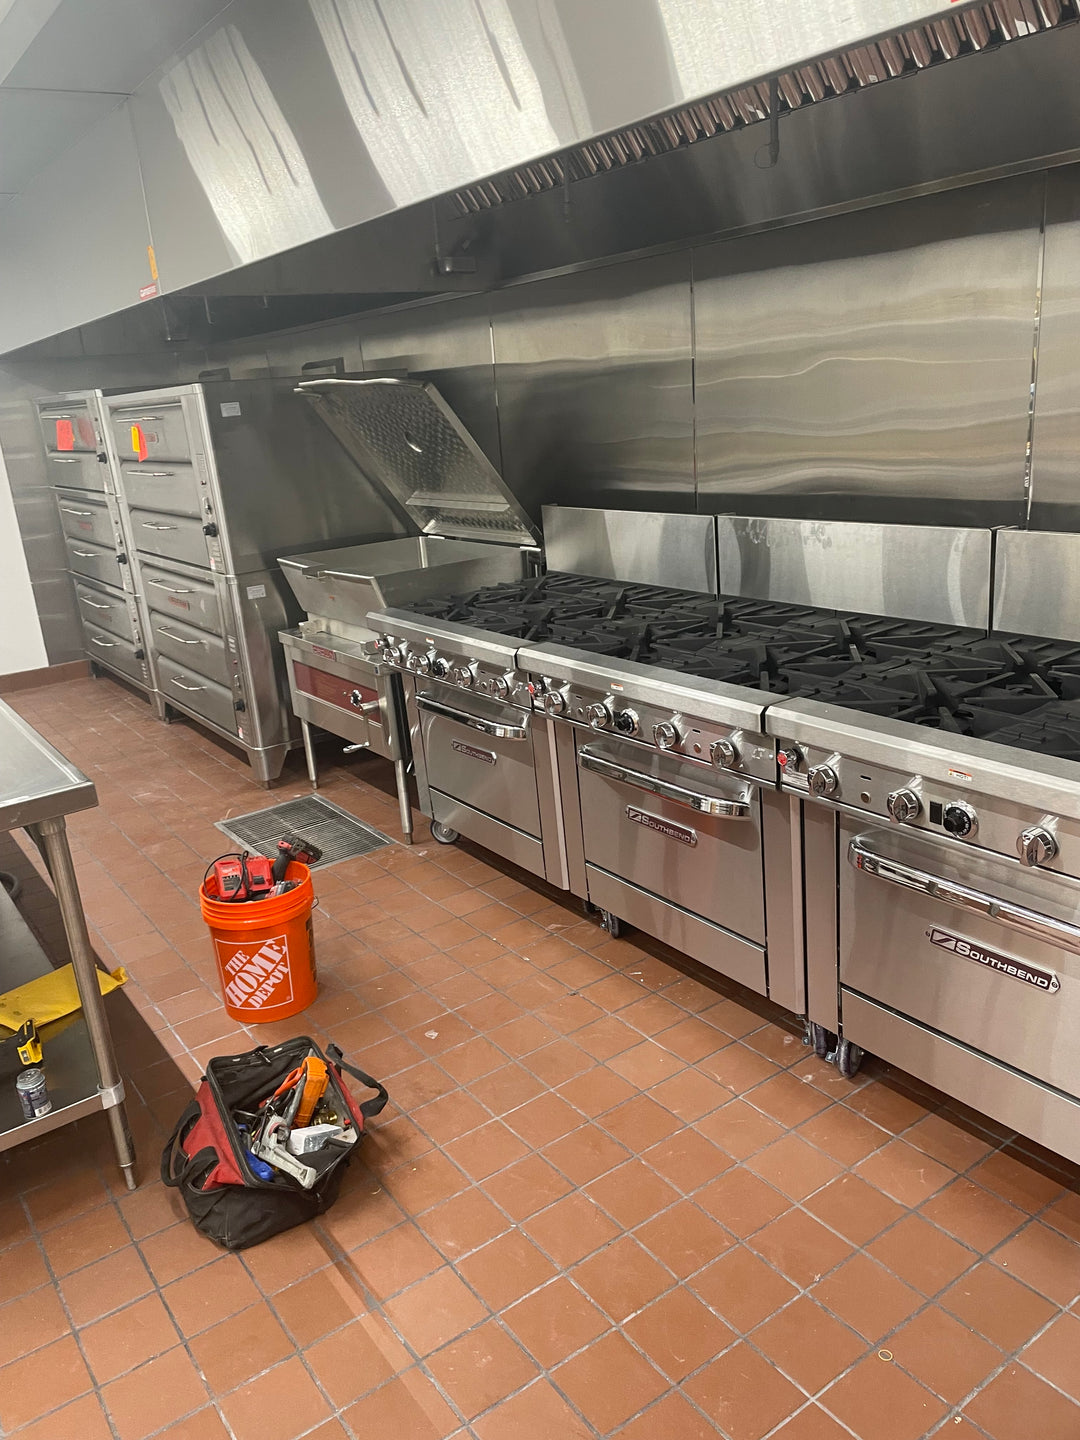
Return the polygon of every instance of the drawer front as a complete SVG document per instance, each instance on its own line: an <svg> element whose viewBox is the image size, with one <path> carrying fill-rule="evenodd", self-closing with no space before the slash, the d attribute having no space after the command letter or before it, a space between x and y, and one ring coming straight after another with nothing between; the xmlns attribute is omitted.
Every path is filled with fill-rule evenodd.
<svg viewBox="0 0 1080 1440"><path fill-rule="evenodd" d="M109 466L98 461L96 453L63 453L48 451L46 455L49 482L53 485L82 490L105 492Z"/></svg>
<svg viewBox="0 0 1080 1440"><path fill-rule="evenodd" d="M69 538L78 541L86 540L115 549L116 537L112 516L106 503L88 495L57 492L57 501L62 529Z"/></svg>
<svg viewBox="0 0 1080 1440"><path fill-rule="evenodd" d="M216 589L212 584L144 563L141 568L144 597L150 610L182 620L187 623L219 634L223 632L223 619Z"/></svg>
<svg viewBox="0 0 1080 1440"><path fill-rule="evenodd" d="M231 671L226 644L220 636L198 629L175 618L151 610L150 623L156 656L167 656L186 668L190 669L227 687L231 685Z"/></svg>
<svg viewBox="0 0 1080 1440"><path fill-rule="evenodd" d="M201 514L200 486L193 467L189 464L179 462L169 466L148 463L144 465L123 464L120 471L122 490L130 506L156 512L165 512L196 517Z"/></svg>
<svg viewBox="0 0 1080 1440"><path fill-rule="evenodd" d="M128 600L123 593L89 586L75 580L76 599L84 627L104 630L133 644L138 643L134 622Z"/></svg>
<svg viewBox="0 0 1080 1440"><path fill-rule="evenodd" d="M189 669L164 656L159 656L157 662L159 688L166 701L184 707L229 733L236 734L236 712L231 691L218 683Z"/></svg>
<svg viewBox="0 0 1080 1440"><path fill-rule="evenodd" d="M55 453L96 454L99 448L97 434L94 421L84 402L54 405L39 411L40 424L47 452L51 455Z"/></svg>
<svg viewBox="0 0 1080 1440"><path fill-rule="evenodd" d="M149 681L146 663L139 653L135 645L103 630L84 625L85 651L90 658L121 672L140 685L147 685Z"/></svg>
<svg viewBox="0 0 1080 1440"><path fill-rule="evenodd" d="M179 402L150 403L109 411L109 423L116 451L123 460L132 459L144 464L158 460L185 460L190 458L191 450L183 409Z"/></svg>
<svg viewBox="0 0 1080 1440"><path fill-rule="evenodd" d="M115 549L80 540L64 537L69 559L69 569L76 574L99 580L109 585L123 587L123 573Z"/></svg>
<svg viewBox="0 0 1080 1440"><path fill-rule="evenodd" d="M142 509L131 508L130 513L132 541L140 552L177 560L203 568L209 568L209 556L206 538L200 520L180 515L168 515Z"/></svg>

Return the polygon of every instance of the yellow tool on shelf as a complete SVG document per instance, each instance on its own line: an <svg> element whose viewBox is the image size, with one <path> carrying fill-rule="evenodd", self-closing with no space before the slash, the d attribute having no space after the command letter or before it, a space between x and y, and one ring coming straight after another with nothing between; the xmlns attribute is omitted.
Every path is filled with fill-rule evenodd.
<svg viewBox="0 0 1080 1440"><path fill-rule="evenodd" d="M20 1060L24 1066L40 1064L43 1058L43 1051L35 1022L31 1019L25 1022L14 1038Z"/></svg>
<svg viewBox="0 0 1080 1440"><path fill-rule="evenodd" d="M19 1032L28 1021L40 1027L80 1010L81 1003L72 965L69 964L0 995L0 1027ZM112 972L98 970L97 975L100 992L104 995L124 984L128 977L122 966Z"/></svg>

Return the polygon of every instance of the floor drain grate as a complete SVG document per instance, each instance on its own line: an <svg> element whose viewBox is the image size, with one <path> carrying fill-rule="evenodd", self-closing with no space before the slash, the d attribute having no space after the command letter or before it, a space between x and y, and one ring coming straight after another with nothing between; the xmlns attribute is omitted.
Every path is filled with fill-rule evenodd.
<svg viewBox="0 0 1080 1440"><path fill-rule="evenodd" d="M216 823L217 828L244 849L273 858L277 853L277 841L285 835L294 834L311 841L323 851L322 859L311 869L318 869L372 852L394 842L387 836L358 820L336 805L320 797L305 797Z"/></svg>

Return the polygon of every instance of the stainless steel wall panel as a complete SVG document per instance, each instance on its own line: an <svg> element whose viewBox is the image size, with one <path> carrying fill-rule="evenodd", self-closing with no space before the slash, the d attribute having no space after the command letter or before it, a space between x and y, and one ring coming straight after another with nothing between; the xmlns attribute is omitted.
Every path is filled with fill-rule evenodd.
<svg viewBox="0 0 1080 1440"><path fill-rule="evenodd" d="M997 537L993 619L994 628L1003 631L1080 641L1080 534L1045 532L1006 532Z"/></svg>
<svg viewBox="0 0 1080 1440"><path fill-rule="evenodd" d="M504 477L521 502L536 516L544 503L692 512L694 507L691 332L689 255L686 251L550 278L498 292L492 297L494 352Z"/></svg>
<svg viewBox="0 0 1080 1440"><path fill-rule="evenodd" d="M609 510L590 510L566 506L544 506L543 511L544 551L549 570L603 577L623 581L675 587L715 595L717 591L716 537L714 517Z"/></svg>
<svg viewBox="0 0 1080 1440"><path fill-rule="evenodd" d="M1030 526L1035 529L1080 530L1080 469L1076 460L1080 452L1080 167L1070 167L1047 176L1045 250L1032 452Z"/></svg>
<svg viewBox="0 0 1080 1440"><path fill-rule="evenodd" d="M721 516L717 518L720 593L985 629L989 624L992 532L948 527L884 525Z"/></svg>
<svg viewBox="0 0 1080 1440"><path fill-rule="evenodd" d="M718 511L956 524L1016 523L1022 516L1044 180L1031 175L698 249L694 253L697 414L697 471L700 507Z"/></svg>

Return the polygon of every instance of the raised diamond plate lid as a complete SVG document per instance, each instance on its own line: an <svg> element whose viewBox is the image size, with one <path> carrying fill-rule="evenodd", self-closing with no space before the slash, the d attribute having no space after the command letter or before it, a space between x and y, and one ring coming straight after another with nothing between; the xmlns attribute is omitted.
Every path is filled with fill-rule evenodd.
<svg viewBox="0 0 1080 1440"><path fill-rule="evenodd" d="M524 545L537 544L539 534L491 463L433 384L416 380L373 377L369 379L322 379L301 382L296 388L311 399L322 418L371 480L381 485L404 512L419 533Z"/></svg>

